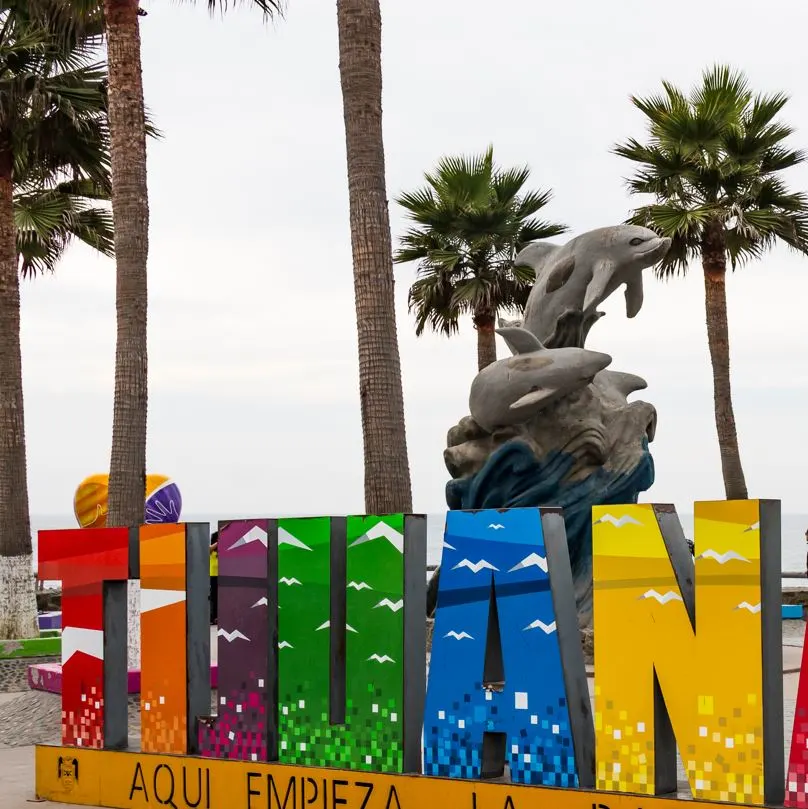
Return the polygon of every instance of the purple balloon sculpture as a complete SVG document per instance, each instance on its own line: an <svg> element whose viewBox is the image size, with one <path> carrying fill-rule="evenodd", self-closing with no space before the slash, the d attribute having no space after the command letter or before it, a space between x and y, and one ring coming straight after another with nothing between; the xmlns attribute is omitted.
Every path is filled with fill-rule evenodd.
<svg viewBox="0 0 808 809"><path fill-rule="evenodd" d="M146 498L144 523L149 524L179 522L182 508L182 500L180 491L177 485L170 480L159 486Z"/></svg>

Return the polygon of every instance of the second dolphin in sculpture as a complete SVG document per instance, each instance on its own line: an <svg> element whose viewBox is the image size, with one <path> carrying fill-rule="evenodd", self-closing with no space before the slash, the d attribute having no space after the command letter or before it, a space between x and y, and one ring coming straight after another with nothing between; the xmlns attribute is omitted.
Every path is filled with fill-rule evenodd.
<svg viewBox="0 0 808 809"><path fill-rule="evenodd" d="M481 371L472 383L469 403L471 415L480 426L492 433L497 429L525 422L553 402L588 385L598 373L611 363L611 356L602 353L574 347L548 349L528 330L516 327L497 329L515 356L497 361Z"/></svg>

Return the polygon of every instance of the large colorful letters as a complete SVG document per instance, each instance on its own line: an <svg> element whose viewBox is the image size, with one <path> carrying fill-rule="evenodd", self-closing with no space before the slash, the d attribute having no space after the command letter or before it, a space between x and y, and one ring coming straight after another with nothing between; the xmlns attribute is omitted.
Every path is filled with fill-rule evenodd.
<svg viewBox="0 0 808 809"><path fill-rule="evenodd" d="M779 504L771 501L696 503L694 562L672 506L611 504L592 511L595 669L593 718L581 645L562 515L556 508L448 512L428 686L425 682L425 518L407 515L236 520L219 525L218 697L214 717L209 714L208 526L187 524L39 532L40 575L63 581L63 744L75 747L126 748L126 580L140 577L142 606L141 747L146 752L235 759L258 768L263 762L354 770L357 789L372 788L369 773L419 773L464 781L499 778L506 766L512 783L643 795L642 805L682 788L676 779L677 749L694 798L726 804L808 806L808 680L800 682L787 777L783 765ZM250 770L246 801L263 794L271 806L338 805L339 770L328 792L302 769L299 791L278 793L276 781ZM623 806L629 798L592 794L585 806ZM155 782L132 781L139 800L154 788L162 762L154 771ZM380 799L383 808L403 807L393 785ZM478 808L516 806L508 796L502 801L484 798Z"/></svg>
<svg viewBox="0 0 808 809"><path fill-rule="evenodd" d="M782 664L780 626L780 579L779 504L763 501L726 501L695 504L695 569L673 509L648 505L604 506L593 509L594 626L595 646L595 710L598 788L611 791L659 794L676 790L675 754L677 742L692 792L696 798L759 805L783 800Z"/></svg>
<svg viewBox="0 0 808 809"><path fill-rule="evenodd" d="M528 509L448 512L424 726L426 774L476 779L501 775L506 757L513 782L557 786L592 785L593 739L583 655L580 644L570 568L560 511ZM585 706L585 711L570 710L570 705Z"/></svg>
<svg viewBox="0 0 808 809"><path fill-rule="evenodd" d="M808 647L805 643L808 637L805 637L801 664L801 674L796 699L791 745L787 771L785 807L808 807L808 676L803 676L808 670Z"/></svg>
<svg viewBox="0 0 808 809"><path fill-rule="evenodd" d="M275 648L271 641L275 631L275 611L270 619L271 605L277 604L277 575L271 576L268 561L269 532L278 530L275 521L264 520L241 520L222 524L219 528L218 613L219 619L218 695L217 716L199 721L199 753L205 757L268 761L269 739L275 710L273 684Z"/></svg>
<svg viewBox="0 0 808 809"><path fill-rule="evenodd" d="M335 761L359 769L395 772L420 771L425 666L425 518L401 514L388 516L235 521L220 526L219 706L217 715L209 718L208 526L188 524L142 525L130 556L128 529L85 529L40 533L40 563L47 576L65 581L65 648L70 651L73 638L90 638L99 649L89 663L65 662L63 696L67 728L63 742L105 747L126 746L125 583L130 575L141 580L141 750L153 753L183 753L322 765ZM116 644L114 661L107 657L108 678L123 674L114 737L103 733L104 641ZM103 633L102 591L115 594L118 581L120 606ZM75 600L86 577L93 587L90 618L78 613ZM72 558L78 557L84 567L71 567ZM106 565L94 565L90 550Z"/></svg>
<svg viewBox="0 0 808 809"><path fill-rule="evenodd" d="M399 515L380 517L319 518L279 520L278 530L278 648L279 762L324 766L337 765L383 772L420 770L420 722L425 665L424 618L425 613L424 578L426 555L424 519ZM407 629L417 632L420 626L420 645L403 643ZM416 713L405 711L405 682L409 682L409 700L415 700ZM411 597L405 601L405 589L411 588Z"/></svg>
<svg viewBox="0 0 808 809"><path fill-rule="evenodd" d="M141 747L145 753L184 753L197 751L195 718L210 712L210 640L207 604L209 588L209 532L206 526L174 524L140 526L139 561L141 588Z"/></svg>
<svg viewBox="0 0 808 809"><path fill-rule="evenodd" d="M126 528L105 528L89 530L40 531L38 535L38 570L42 580L60 580L62 584L62 660L63 678L62 701L62 741L66 745L114 749L127 747L126 593L127 581L130 576L130 531Z"/></svg>

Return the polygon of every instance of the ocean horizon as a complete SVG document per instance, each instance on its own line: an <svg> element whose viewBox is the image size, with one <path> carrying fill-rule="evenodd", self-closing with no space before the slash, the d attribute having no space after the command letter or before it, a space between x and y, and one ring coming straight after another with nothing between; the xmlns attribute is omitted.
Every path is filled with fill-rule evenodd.
<svg viewBox="0 0 808 809"><path fill-rule="evenodd" d="M805 532L808 527L808 514L782 514L781 526L782 570L805 572L807 546L805 540ZM446 512L427 513L427 564L432 565L439 564L440 560ZM74 515L31 515L32 536L35 553L38 530L78 527ZM219 520L244 518L244 514L225 513L217 515L209 514L182 514L183 522L207 522L214 531ZM693 514L681 513L679 517L686 537L693 540ZM314 515L294 515L298 516L316 516Z"/></svg>

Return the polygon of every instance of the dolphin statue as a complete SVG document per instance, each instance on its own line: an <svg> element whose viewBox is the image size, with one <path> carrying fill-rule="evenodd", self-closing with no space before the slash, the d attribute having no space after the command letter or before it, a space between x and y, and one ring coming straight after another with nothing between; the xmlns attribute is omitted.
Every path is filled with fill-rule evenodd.
<svg viewBox="0 0 808 809"><path fill-rule="evenodd" d="M481 370L472 383L469 402L470 412L475 422L490 433L500 428L526 422L542 409L566 395L587 386L596 375L611 363L610 355L575 347L547 349L533 333L521 327L509 327L495 330L503 338L514 356L498 361Z"/></svg>
<svg viewBox="0 0 808 809"><path fill-rule="evenodd" d="M662 260L670 248L671 239L660 237L648 228L632 225L622 225L589 231L559 247L547 244L538 249L538 244L527 245L516 257L513 264L532 266L536 273L536 280L525 307L523 327L534 333L548 347L568 345L582 346L590 328L602 314L596 308L621 286L625 286L626 314L631 319L640 311L643 301L642 271Z"/></svg>

